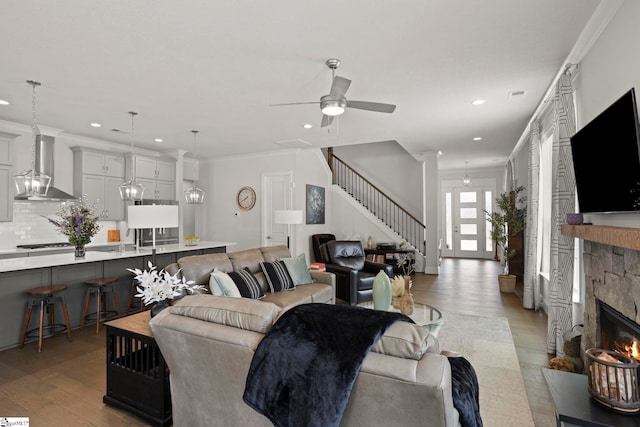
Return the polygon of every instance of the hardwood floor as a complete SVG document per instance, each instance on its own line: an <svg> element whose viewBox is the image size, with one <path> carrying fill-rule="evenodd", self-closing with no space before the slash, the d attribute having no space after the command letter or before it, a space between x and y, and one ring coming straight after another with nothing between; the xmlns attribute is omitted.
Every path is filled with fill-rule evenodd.
<svg viewBox="0 0 640 427"><path fill-rule="evenodd" d="M508 319L534 421L537 427L550 427L556 425L555 415L551 398L541 373L541 368L546 366L549 360L546 350L547 316L543 313L522 308L522 284L516 284L516 294L499 293L497 275L502 272L502 266L497 262L490 260L458 259L443 259L440 275L416 274L413 280L414 284L412 289L415 300L431 305L445 312L469 314L491 317L504 317Z"/></svg>
<svg viewBox="0 0 640 427"><path fill-rule="evenodd" d="M37 343L27 344L23 350L15 348L0 352L0 416L28 416L32 427L48 426L143 426L147 424L132 415L102 404L102 397L106 389L105 368L105 327L97 335L94 328L88 327L84 331L74 330L71 344L62 335L44 340L42 353L37 353ZM414 278L413 293L417 301L430 304L446 312L461 313L508 318L534 420L538 427L555 426L553 407L540 368L546 366L548 360L545 343L547 315L522 308L521 286L516 286L517 294L500 294L496 279L501 267L494 261L444 259L440 275L417 274Z"/></svg>

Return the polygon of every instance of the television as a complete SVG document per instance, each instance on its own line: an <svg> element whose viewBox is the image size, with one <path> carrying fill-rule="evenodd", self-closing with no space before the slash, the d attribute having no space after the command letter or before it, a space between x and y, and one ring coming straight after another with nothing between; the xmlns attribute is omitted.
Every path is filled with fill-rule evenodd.
<svg viewBox="0 0 640 427"><path fill-rule="evenodd" d="M640 147L637 110L634 87L632 88L570 138L575 175L579 209L580 213L607 213L640 212Z"/></svg>

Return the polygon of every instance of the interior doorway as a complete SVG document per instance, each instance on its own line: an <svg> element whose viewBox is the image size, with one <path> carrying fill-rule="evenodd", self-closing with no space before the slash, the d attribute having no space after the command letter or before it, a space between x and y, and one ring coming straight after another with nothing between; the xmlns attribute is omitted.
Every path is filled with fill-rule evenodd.
<svg viewBox="0 0 640 427"><path fill-rule="evenodd" d="M262 177L262 245L266 246L287 245L287 226L282 224L275 224L274 219L274 211L291 209L292 203L292 198L291 189L293 177L292 172L276 172L272 173L265 173Z"/></svg>

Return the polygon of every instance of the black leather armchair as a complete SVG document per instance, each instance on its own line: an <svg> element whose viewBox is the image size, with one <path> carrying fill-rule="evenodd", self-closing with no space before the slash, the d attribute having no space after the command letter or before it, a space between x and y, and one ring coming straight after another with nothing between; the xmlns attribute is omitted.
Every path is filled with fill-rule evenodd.
<svg viewBox="0 0 640 427"><path fill-rule="evenodd" d="M372 287L375 276L382 270L391 278L393 277L393 266L384 264L367 261L362 245L359 241L342 241L332 240L323 245L323 249L325 249L330 260L326 263L326 270L335 274L336 278L336 297L341 299L353 305L363 302L372 300Z"/></svg>
<svg viewBox="0 0 640 427"><path fill-rule="evenodd" d="M322 234L313 234L311 237L312 241L312 245L314 256L315 262L321 262L325 263L329 261L327 258L326 252L321 246L332 240L336 240L335 235L326 233Z"/></svg>

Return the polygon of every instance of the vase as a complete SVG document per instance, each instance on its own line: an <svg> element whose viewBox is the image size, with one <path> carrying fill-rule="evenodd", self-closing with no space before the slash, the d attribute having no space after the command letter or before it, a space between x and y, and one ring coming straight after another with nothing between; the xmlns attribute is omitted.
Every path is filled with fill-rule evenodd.
<svg viewBox="0 0 640 427"><path fill-rule="evenodd" d="M153 305L150 311L150 315L152 318L154 317L170 305L166 300L162 300Z"/></svg>
<svg viewBox="0 0 640 427"><path fill-rule="evenodd" d="M412 281L411 277L412 276L407 275L403 276L404 282L404 288L405 294L410 292L412 285Z"/></svg>
<svg viewBox="0 0 640 427"><path fill-rule="evenodd" d="M390 279L386 273L382 270L376 275L374 280L372 288L373 300L374 309L386 311L390 310L392 293Z"/></svg>
<svg viewBox="0 0 640 427"><path fill-rule="evenodd" d="M413 297L411 293L407 293L401 297L400 300L400 312L406 315L410 315L413 314L414 308L414 302Z"/></svg>
<svg viewBox="0 0 640 427"><path fill-rule="evenodd" d="M77 259L81 259L85 257L85 247L83 246L76 246L75 249L75 258Z"/></svg>

